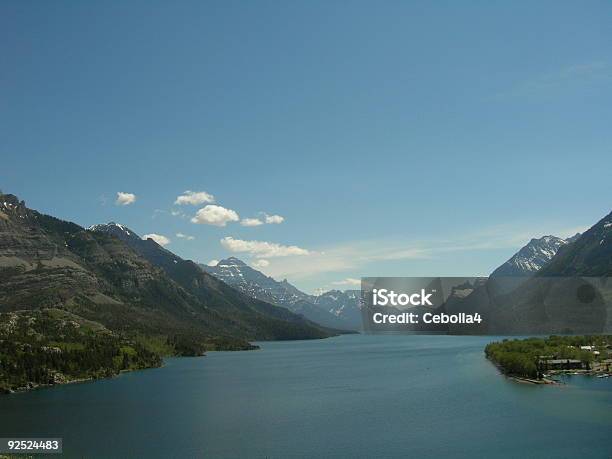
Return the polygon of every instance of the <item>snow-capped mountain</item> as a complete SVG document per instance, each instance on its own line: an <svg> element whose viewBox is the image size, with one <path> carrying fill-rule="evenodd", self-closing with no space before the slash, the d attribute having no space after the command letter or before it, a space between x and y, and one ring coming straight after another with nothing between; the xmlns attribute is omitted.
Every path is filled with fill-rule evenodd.
<svg viewBox="0 0 612 459"><path fill-rule="evenodd" d="M112 222L107 223L109 224L95 224L86 229L90 231L103 232L114 235L118 236L120 235L124 237L134 237L140 239L139 236L124 225L118 223Z"/></svg>
<svg viewBox="0 0 612 459"><path fill-rule="evenodd" d="M250 296L288 309L324 326L342 329L355 329L351 322L345 320L341 316L330 311L327 304L319 304L316 297L302 292L286 280L278 281L249 266L241 260L235 257L231 257L220 261L216 266L199 265L202 269L233 287Z"/></svg>
<svg viewBox="0 0 612 459"><path fill-rule="evenodd" d="M558 253L559 248L572 242L579 238L579 234L570 238L564 239L549 235L537 239L533 239L513 256L493 272L490 277L513 276L529 276L537 272L550 262L550 260Z"/></svg>
<svg viewBox="0 0 612 459"><path fill-rule="evenodd" d="M241 260L235 257L232 257L219 261L216 266L199 265L206 271L230 285L253 297L286 307L295 303L301 300L309 300L309 295L300 291L289 283L286 279L280 282L249 266Z"/></svg>

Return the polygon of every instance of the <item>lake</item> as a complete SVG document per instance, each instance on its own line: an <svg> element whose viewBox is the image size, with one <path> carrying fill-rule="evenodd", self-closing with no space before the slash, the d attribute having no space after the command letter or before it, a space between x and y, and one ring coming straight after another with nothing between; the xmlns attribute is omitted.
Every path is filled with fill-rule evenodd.
<svg viewBox="0 0 612 459"><path fill-rule="evenodd" d="M398 457L575 458L612 458L612 380L579 376L567 377L565 386L537 386L517 383L503 377L484 357L484 346L496 338L480 337L405 335L349 335L325 340L260 343L261 351L209 353L205 358L170 358L162 368L124 374L117 378L0 396L0 436L40 436L64 438L64 457L108 458L113 457L273 457Z"/></svg>

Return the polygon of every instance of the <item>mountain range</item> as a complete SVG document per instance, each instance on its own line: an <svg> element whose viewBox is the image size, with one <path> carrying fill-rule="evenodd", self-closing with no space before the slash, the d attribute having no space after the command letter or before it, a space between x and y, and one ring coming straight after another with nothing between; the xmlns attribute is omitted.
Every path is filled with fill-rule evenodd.
<svg viewBox="0 0 612 459"><path fill-rule="evenodd" d="M214 266L200 265L201 268L231 286L252 297L284 307L313 321L328 327L349 330L356 330L361 328L361 315L359 307L360 291L330 291L318 296L310 295L299 290L285 279L281 281L277 281L248 265L236 257L230 257L220 261Z"/></svg>
<svg viewBox="0 0 612 459"><path fill-rule="evenodd" d="M205 266L183 259L150 239L144 239L126 226L114 222L85 227L37 212L13 195L0 193L0 391L113 375L122 371L160 365L164 355L200 355L207 350L235 350L256 348L249 341L323 338L361 327L360 290L332 290L320 295L308 295L285 280L279 282L232 256L213 266ZM444 308L483 312L489 323L483 333L546 333L550 330L561 333L582 332L612 326L612 313L607 305L612 294L606 278L612 274L612 212L583 234L567 239L548 236L532 240L486 278L456 288ZM449 327L449 333L465 331Z"/></svg>
<svg viewBox="0 0 612 459"><path fill-rule="evenodd" d="M230 315L232 320L248 328L254 339L298 339L302 336L307 338L312 329L303 334L298 327L313 328L324 330L319 324L312 323L282 307L272 304L268 298L258 298L242 293L231 285L204 271L201 266L190 260L185 260L156 243L153 239L143 239L124 225L112 222L107 224L100 224L90 227L89 231L113 236L122 241L150 263L162 269L166 275L198 299L209 308L225 315ZM278 320L283 320L282 327L278 327Z"/></svg>
<svg viewBox="0 0 612 459"><path fill-rule="evenodd" d="M359 290L347 291L332 290L316 296L302 292L285 280L279 282L255 269L235 257L230 257L213 266L200 265L203 269L250 296L283 306L311 320L331 327L357 329L362 329L362 318ZM550 235L532 239L508 260L493 271L489 278L476 279L466 287L459 289L461 295L452 295L445 306L451 309L465 308L467 303L481 304L483 300L489 303L491 295L498 298L515 290L529 279L537 274L542 275L552 269L549 265L556 266L561 256L573 258L576 251L581 252L585 240L594 238L592 227L584 240L580 233L565 239ZM571 271L577 274L589 272L584 269ZM605 219L597 225L603 228L607 223ZM610 260L610 255L603 254L602 260ZM600 243L606 236L601 235ZM582 239L581 244L573 244ZM557 253L562 254L556 258ZM601 251L602 247L596 250Z"/></svg>

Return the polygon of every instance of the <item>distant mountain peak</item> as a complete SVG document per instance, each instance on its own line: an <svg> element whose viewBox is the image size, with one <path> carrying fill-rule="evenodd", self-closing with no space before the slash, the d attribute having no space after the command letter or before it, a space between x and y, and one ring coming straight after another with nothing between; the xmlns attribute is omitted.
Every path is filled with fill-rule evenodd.
<svg viewBox="0 0 612 459"><path fill-rule="evenodd" d="M125 225L112 221L106 224L96 224L89 227L88 230L93 231L111 233L116 233L118 230L129 236L139 237L135 232L130 229Z"/></svg>
<svg viewBox="0 0 612 459"><path fill-rule="evenodd" d="M237 258L232 256L225 259L220 260L216 266L220 267L223 266L227 267L230 266L244 267L248 266L246 263L241 260Z"/></svg>
<svg viewBox="0 0 612 459"><path fill-rule="evenodd" d="M560 240L562 239L552 235L546 235L539 238L533 238L532 237L531 242L537 242L550 243L551 241Z"/></svg>
<svg viewBox="0 0 612 459"><path fill-rule="evenodd" d="M547 265L556 254L560 247L570 243L566 240L552 235L547 235L540 238L533 238L523 247L507 261L495 270L490 277L511 276L528 276L534 274Z"/></svg>
<svg viewBox="0 0 612 459"><path fill-rule="evenodd" d="M277 281L252 267L235 257L230 257L219 262L216 266L200 265L202 269L240 291L254 298L284 307L313 321L330 327L347 329L360 327L358 323L343 320L342 309L338 307L339 312L331 311L334 307L333 300L329 298L330 304L320 305L316 298L301 291L291 284L286 278L281 281Z"/></svg>

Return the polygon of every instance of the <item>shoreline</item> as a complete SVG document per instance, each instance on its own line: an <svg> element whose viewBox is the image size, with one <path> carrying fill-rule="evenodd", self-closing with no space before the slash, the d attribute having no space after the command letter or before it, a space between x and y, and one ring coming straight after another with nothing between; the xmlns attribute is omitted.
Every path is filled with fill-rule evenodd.
<svg viewBox="0 0 612 459"><path fill-rule="evenodd" d="M74 384L78 384L90 382L94 382L118 377L125 373L129 373L154 369L166 367L166 359L171 358L200 358L205 357L212 352L246 352L261 350L260 346L252 343L265 342L292 341L301 341L322 340L348 335L353 333L341 333L336 335L332 335L328 337L315 338L295 340L280 340L258 341L254 341L248 344L251 346L240 349L225 349L211 350L199 355L167 355L161 357L162 361L160 365L147 367L121 370L117 373L109 376L91 377L71 379L58 382L42 384L34 383L28 383L28 385L10 389L0 389L0 396L25 393L33 391Z"/></svg>
<svg viewBox="0 0 612 459"><path fill-rule="evenodd" d="M544 378L540 380L509 375L507 377L515 382L520 383L526 384L541 385L560 385L561 383L552 379Z"/></svg>
<svg viewBox="0 0 612 459"><path fill-rule="evenodd" d="M12 389L4 389L0 394L0 396L25 393L33 391L74 384L78 384L112 379L120 376L125 373L129 373L154 369L158 368L162 368L166 365L164 359L162 359L162 365L125 370L121 370L116 374L108 376L79 378L53 383L40 384L34 383L29 383L28 386L23 386Z"/></svg>
<svg viewBox="0 0 612 459"><path fill-rule="evenodd" d="M548 372L542 379L536 379L524 377L516 375L508 374L503 373L503 369L496 365L495 365L506 377L518 383L538 385L562 385L566 383L551 378L554 376L585 376L599 378L603 379L612 377L612 374L606 372L602 370L557 370Z"/></svg>

